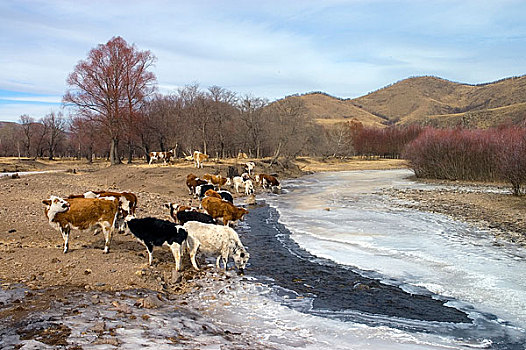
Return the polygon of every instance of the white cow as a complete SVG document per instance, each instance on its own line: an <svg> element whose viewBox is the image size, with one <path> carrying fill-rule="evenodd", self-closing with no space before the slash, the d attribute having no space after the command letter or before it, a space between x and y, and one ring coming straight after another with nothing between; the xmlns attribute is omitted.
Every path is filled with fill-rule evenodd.
<svg viewBox="0 0 526 350"><path fill-rule="evenodd" d="M253 162L246 162L245 165L249 175L252 175L252 171L255 167L255 163Z"/></svg>
<svg viewBox="0 0 526 350"><path fill-rule="evenodd" d="M236 192L236 193L240 193L240 188L243 188L246 195L247 194L248 195L254 192L254 186L252 180L248 179L245 180L242 176L237 176L232 179L232 183Z"/></svg>
<svg viewBox="0 0 526 350"><path fill-rule="evenodd" d="M193 267L199 271L196 261L197 250L206 255L217 256L216 263L216 267L220 269L220 261L222 260L225 271L226 269L229 257L232 256L236 267L241 274L249 259L249 254L244 247L235 230L228 226L208 224L195 221L189 221L182 226L188 233L186 244L190 252L190 257Z"/></svg>

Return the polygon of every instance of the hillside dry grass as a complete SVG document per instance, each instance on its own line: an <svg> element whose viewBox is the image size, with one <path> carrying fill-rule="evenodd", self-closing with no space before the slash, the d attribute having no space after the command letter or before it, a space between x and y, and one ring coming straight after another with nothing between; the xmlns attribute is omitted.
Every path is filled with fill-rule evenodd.
<svg viewBox="0 0 526 350"><path fill-rule="evenodd" d="M340 99L320 93L311 93L300 96L304 103L310 117L325 126L355 118L366 126L383 127L387 125L402 125L416 123L441 127L462 125L472 127L479 127L484 128L496 126L504 123L513 124L523 123L526 118L526 76L505 79L496 82L480 85L471 85L453 82L435 77L426 76L406 79L358 98L352 99Z"/></svg>

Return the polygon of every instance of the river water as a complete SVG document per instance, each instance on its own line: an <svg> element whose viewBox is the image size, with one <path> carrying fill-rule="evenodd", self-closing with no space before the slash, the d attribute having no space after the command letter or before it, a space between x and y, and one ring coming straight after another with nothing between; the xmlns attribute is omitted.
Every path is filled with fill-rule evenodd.
<svg viewBox="0 0 526 350"><path fill-rule="evenodd" d="M292 265L307 262L324 267L333 266L336 271L324 271L330 275L341 276L353 273L380 282L383 288L373 285L361 289L367 282L353 281L356 277L319 283L319 277L310 280L305 270L289 283L281 281L266 268L260 275L269 275L285 288L305 297L305 288L296 288L307 277L307 284L312 285L313 302L304 311L309 314L343 322L338 326L350 328L367 325L367 337L392 348L403 338L400 348L406 348L405 340L410 339L420 347L484 347L508 349L524 349L526 341L526 279L522 277L526 267L526 251L513 245L496 244L493 234L442 215L398 208L390 199L381 195L381 188L428 187L405 179L412 173L405 170L387 171L366 171L317 174L285 182L284 193L279 196L268 195L265 201L276 213L278 226L269 218L266 222L282 231L277 236L292 254L301 257ZM342 298L342 294L351 294L358 289L363 292L357 299ZM251 222L257 215L248 220L247 225L262 226ZM467 321L451 310L467 315ZM442 301L444 306L438 307L433 301ZM403 291L406 295L395 296L397 291ZM373 298L362 305L365 297ZM254 265L255 275L261 269ZM384 286L394 286L392 291ZM345 282L354 284L350 288Z"/></svg>
<svg viewBox="0 0 526 350"><path fill-rule="evenodd" d="M110 294L79 293L64 303L57 303L52 310L32 316L35 324L62 324L72 330L67 342L88 349L113 348L110 344L118 344L118 348L291 349L525 349L526 333L526 250L497 241L491 233L441 215L400 208L392 199L382 194L382 188L429 188L406 179L412 173L406 170L321 173L283 182L283 194L261 196L256 206L250 207L250 214L236 229L251 255L245 276L237 276L232 270L224 274L210 269L211 278L199 281L199 288L184 296L168 298L160 308L151 310L136 308L136 301L145 291ZM14 349L17 344L33 345L19 336L22 332L0 326L0 343L2 336ZM0 292L0 301L17 298ZM126 312L115 310L115 299Z"/></svg>

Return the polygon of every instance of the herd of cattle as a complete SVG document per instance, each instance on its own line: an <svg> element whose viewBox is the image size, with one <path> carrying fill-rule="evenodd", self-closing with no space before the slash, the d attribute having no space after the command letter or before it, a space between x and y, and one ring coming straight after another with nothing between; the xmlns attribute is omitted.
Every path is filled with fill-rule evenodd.
<svg viewBox="0 0 526 350"><path fill-rule="evenodd" d="M68 251L70 229L84 230L91 229L103 231L105 240L104 253L108 252L113 233L115 229L122 233L129 232L147 248L149 265L152 264L154 246L168 245L174 257L176 270L180 270L182 255L189 251L190 261L195 269L199 270L195 259L198 252L204 255L217 257L216 265L219 269L221 260L225 270L229 257L232 257L236 266L241 273L246 266L249 256L237 233L231 226L247 214L249 210L233 205L233 194L223 188L230 185L239 194L241 187L246 195L253 194L255 186L273 190L281 187L275 176L264 174L253 174L255 164L249 161L246 165L247 172L232 178L207 174L200 178L193 174L187 174L186 182L190 195L200 199L200 208L168 203L164 206L170 210L173 222L152 217L136 218L137 196L132 192L89 191L79 195L71 195L65 198L54 196L42 201L45 206L45 214L50 225L61 232L64 242L64 254Z"/></svg>

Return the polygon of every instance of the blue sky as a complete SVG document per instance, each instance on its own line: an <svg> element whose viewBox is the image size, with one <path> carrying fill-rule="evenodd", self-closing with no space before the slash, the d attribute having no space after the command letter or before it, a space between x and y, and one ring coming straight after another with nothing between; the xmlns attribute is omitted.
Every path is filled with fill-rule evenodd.
<svg viewBox="0 0 526 350"><path fill-rule="evenodd" d="M149 50L158 58L152 72L156 74L160 93L170 93L187 84L197 83L203 88L218 85L243 95L249 94L273 100L292 94L321 91L343 98L357 97L411 76L432 75L459 82L472 84L489 82L526 73L526 1L417 1L333 0L323 1L289 0L271 1L120 1L49 1L0 0L0 121L17 121L22 113L38 119L53 111L60 111L62 97L67 89L66 78L78 62L86 58L88 51L115 36L120 36L141 50Z"/></svg>

